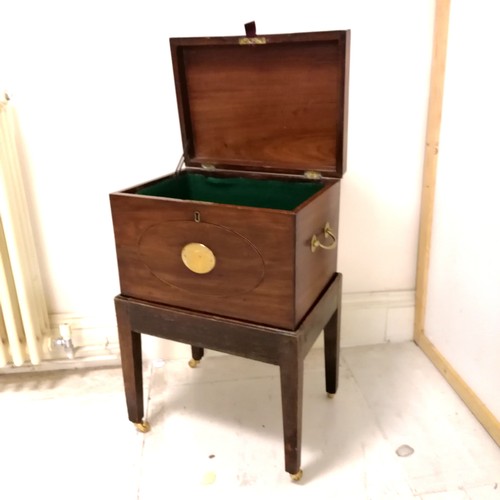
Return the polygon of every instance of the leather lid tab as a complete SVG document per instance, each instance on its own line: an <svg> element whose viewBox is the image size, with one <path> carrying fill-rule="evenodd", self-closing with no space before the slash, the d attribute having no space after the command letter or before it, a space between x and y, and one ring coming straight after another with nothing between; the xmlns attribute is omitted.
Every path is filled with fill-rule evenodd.
<svg viewBox="0 0 500 500"><path fill-rule="evenodd" d="M249 22L244 25L245 29L246 36L249 37L256 37L256 25L255 21L250 21L252 22Z"/></svg>

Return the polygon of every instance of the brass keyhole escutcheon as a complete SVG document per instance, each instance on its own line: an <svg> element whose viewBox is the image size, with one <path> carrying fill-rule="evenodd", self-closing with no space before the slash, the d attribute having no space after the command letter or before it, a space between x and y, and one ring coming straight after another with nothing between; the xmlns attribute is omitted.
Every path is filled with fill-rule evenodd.
<svg viewBox="0 0 500 500"><path fill-rule="evenodd" d="M200 243L192 242L184 246L181 252L181 257L184 264L190 271L199 274L206 274L212 271L216 264L216 257L210 248Z"/></svg>

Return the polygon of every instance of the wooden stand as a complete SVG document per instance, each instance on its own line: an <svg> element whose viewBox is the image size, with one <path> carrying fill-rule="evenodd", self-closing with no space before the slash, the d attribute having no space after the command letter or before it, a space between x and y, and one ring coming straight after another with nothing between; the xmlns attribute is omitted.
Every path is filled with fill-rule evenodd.
<svg viewBox="0 0 500 500"><path fill-rule="evenodd" d="M194 361L200 361L206 348L280 366L285 458L285 469L295 479L300 479L303 375L303 361L319 334L324 329L326 392L331 397L338 389L342 275L336 274L298 329L293 331L263 326L132 299L119 295L115 299L125 391L129 420L137 424L143 424L147 429L147 424L144 420L144 406L142 372L141 333L190 344Z"/></svg>

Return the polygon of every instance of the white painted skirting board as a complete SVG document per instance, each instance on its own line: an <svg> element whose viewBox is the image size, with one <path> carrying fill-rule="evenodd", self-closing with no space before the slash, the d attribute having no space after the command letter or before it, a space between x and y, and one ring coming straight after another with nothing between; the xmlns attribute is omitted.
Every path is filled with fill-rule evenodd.
<svg viewBox="0 0 500 500"><path fill-rule="evenodd" d="M413 332L415 301L415 291L397 291L362 293L344 294L342 304L341 347L375 344L389 342L399 342L413 340Z"/></svg>
<svg viewBox="0 0 500 500"><path fill-rule="evenodd" d="M358 293L344 294L342 300L341 346L344 347L406 341L413 339L413 326L415 302L415 291L390 291L386 292ZM63 349L47 349L48 360L38 367L30 367L23 369L35 370L78 368L85 366L119 364L119 354L116 325L114 318L83 318L68 314L54 314L50 316L54 339L58 336L58 325L64 323L71 324L73 343L76 349L74 360L66 359ZM190 355L189 346L144 335L143 340L143 353L145 359L188 359ZM314 347L321 347L323 342L320 335ZM208 352L207 355L218 355L219 353ZM7 368L0 372L11 371ZM21 366L16 371L23 370Z"/></svg>

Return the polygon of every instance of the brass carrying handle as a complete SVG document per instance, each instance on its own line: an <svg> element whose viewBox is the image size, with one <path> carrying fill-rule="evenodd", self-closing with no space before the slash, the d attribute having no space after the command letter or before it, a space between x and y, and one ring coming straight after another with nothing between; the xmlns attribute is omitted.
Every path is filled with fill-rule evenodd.
<svg viewBox="0 0 500 500"><path fill-rule="evenodd" d="M337 240L335 235L328 222L327 221L322 232L326 242L330 237L332 241L329 244L321 243L318 236L313 235L311 239L311 251L314 252L319 248L327 250L332 250L336 248L337 244Z"/></svg>

